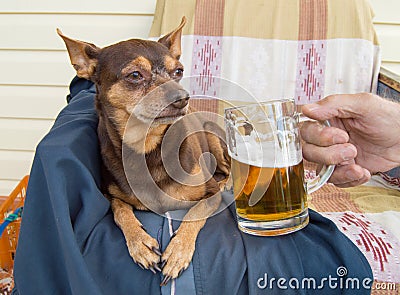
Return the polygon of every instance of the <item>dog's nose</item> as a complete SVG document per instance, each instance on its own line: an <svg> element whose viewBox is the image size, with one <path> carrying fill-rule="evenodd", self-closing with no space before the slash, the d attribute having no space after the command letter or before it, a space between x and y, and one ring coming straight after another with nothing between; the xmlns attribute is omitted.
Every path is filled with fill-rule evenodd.
<svg viewBox="0 0 400 295"><path fill-rule="evenodd" d="M188 103L189 99L189 95L186 91L182 90L178 91L176 91L171 98L172 102L173 100L172 105L176 108L181 109L185 107Z"/></svg>
<svg viewBox="0 0 400 295"><path fill-rule="evenodd" d="M172 105L176 108L182 109L183 108L188 104L189 98L190 97L184 97L186 98L182 98L177 100L172 103Z"/></svg>

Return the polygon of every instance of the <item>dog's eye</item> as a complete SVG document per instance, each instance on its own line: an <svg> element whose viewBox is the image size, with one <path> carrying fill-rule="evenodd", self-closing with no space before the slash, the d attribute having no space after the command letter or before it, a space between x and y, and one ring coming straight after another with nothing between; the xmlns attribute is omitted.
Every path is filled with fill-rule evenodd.
<svg viewBox="0 0 400 295"><path fill-rule="evenodd" d="M184 70L180 68L176 69L173 73L173 78L177 79L182 77L183 75Z"/></svg>
<svg viewBox="0 0 400 295"><path fill-rule="evenodd" d="M137 81L142 79L143 77L139 71L136 71L132 72L129 76L132 80Z"/></svg>

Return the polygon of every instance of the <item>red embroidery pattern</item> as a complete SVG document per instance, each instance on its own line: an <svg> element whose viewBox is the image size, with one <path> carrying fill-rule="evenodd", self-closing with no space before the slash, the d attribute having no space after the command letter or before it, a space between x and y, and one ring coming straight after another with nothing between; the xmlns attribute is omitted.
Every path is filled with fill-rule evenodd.
<svg viewBox="0 0 400 295"><path fill-rule="evenodd" d="M381 172L377 173L387 182L391 185L395 186L400 187L400 178L398 177L393 177L385 173L379 173Z"/></svg>
<svg viewBox="0 0 400 295"><path fill-rule="evenodd" d="M191 79L191 85L190 90L192 96L198 95L200 96L217 97L219 86L219 79L214 79L221 76L221 54L222 50L221 37L201 36L196 36L194 42L191 74L195 77Z"/></svg>
<svg viewBox="0 0 400 295"><path fill-rule="evenodd" d="M369 219L363 214L348 212L343 212L339 213L323 213L323 215L335 222L339 229L351 239L360 249L368 260L373 270L375 279L385 281L400 282L400 259L399 255L400 251L400 243L392 234L384 230L380 225Z"/></svg>
<svg viewBox="0 0 400 295"><path fill-rule="evenodd" d="M297 99L297 104L301 105L320 100L324 94L324 74L326 62L326 47L325 40L313 40L311 41L300 41L298 47L298 67L296 91L295 95Z"/></svg>

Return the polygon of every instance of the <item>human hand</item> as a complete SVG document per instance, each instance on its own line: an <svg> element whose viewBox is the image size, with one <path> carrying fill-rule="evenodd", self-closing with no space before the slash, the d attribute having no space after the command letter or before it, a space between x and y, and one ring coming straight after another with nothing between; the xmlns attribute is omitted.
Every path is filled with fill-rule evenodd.
<svg viewBox="0 0 400 295"><path fill-rule="evenodd" d="M304 105L302 111L305 116L317 120L329 120L332 127L327 127L317 122L306 121L301 128L301 135L304 141L303 148L303 155L306 160L324 164L335 164L336 168L329 181L341 187L347 187L361 184L369 180L372 173L389 170L400 165L400 104L386 100L375 95L367 93L347 95L332 95L315 104Z"/></svg>

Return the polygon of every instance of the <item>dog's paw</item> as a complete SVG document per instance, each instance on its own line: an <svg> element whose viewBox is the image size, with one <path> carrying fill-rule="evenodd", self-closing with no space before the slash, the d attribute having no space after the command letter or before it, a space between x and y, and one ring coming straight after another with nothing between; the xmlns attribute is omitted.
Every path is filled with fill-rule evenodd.
<svg viewBox="0 0 400 295"><path fill-rule="evenodd" d="M195 248L195 240L192 240L186 236L177 234L177 235L173 237L166 249L162 255L161 260L161 266L164 277L160 285L162 286L167 284L171 279L174 279L181 275L181 274L189 265L192 259Z"/></svg>
<svg viewBox="0 0 400 295"><path fill-rule="evenodd" d="M143 230L143 231L136 233L130 237L126 237L127 246L130 254L134 261L143 269L149 269L154 273L161 270L159 266L161 254L162 254L159 249L159 245L157 241Z"/></svg>

